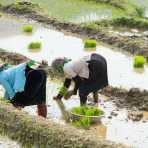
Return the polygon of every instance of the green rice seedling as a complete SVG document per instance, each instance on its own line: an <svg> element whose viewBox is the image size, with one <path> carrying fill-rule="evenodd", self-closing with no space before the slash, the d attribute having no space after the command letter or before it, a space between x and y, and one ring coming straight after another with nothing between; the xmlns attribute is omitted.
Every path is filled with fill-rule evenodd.
<svg viewBox="0 0 148 148"><path fill-rule="evenodd" d="M138 5L135 9L138 16L140 17L144 17L145 13L145 7L138 7Z"/></svg>
<svg viewBox="0 0 148 148"><path fill-rule="evenodd" d="M131 28L132 28L147 29L148 27L148 20L144 19L145 18L130 17L123 17L119 18L116 18L112 20L111 24L114 26L119 26Z"/></svg>
<svg viewBox="0 0 148 148"><path fill-rule="evenodd" d="M60 94L64 96L66 96L68 92L68 89L64 86L62 86L59 91Z"/></svg>
<svg viewBox="0 0 148 148"><path fill-rule="evenodd" d="M103 115L103 111L95 107L90 107L85 111L85 115L88 116L98 116Z"/></svg>
<svg viewBox="0 0 148 148"><path fill-rule="evenodd" d="M31 42L28 46L29 49L40 49L42 45L41 42Z"/></svg>
<svg viewBox="0 0 148 148"><path fill-rule="evenodd" d="M83 23L85 24L81 24L81 28L82 27L85 29L89 29L98 31L100 29L98 24L94 23Z"/></svg>
<svg viewBox="0 0 148 148"><path fill-rule="evenodd" d="M81 107L75 107L71 109L71 112L78 115L84 115L80 117L72 122L74 126L88 128L94 123L95 123L91 117L89 116L99 116L103 115L103 111L96 107L83 106Z"/></svg>
<svg viewBox="0 0 148 148"><path fill-rule="evenodd" d="M86 40L84 44L84 47L87 48L95 48L97 44L96 40Z"/></svg>
<svg viewBox="0 0 148 148"><path fill-rule="evenodd" d="M32 32L33 30L33 26L31 25L24 25L23 27L23 31L26 32Z"/></svg>
<svg viewBox="0 0 148 148"><path fill-rule="evenodd" d="M96 107L93 107L83 106L81 107L75 107L71 109L71 112L76 114L90 116L99 116L103 114L103 111Z"/></svg>
<svg viewBox="0 0 148 148"><path fill-rule="evenodd" d="M83 115L85 114L85 110L84 107L75 107L71 109L71 112L76 114Z"/></svg>
<svg viewBox="0 0 148 148"><path fill-rule="evenodd" d="M84 117L79 121L80 123L80 125L86 128L87 128L91 125L91 121L90 118Z"/></svg>
<svg viewBox="0 0 148 148"><path fill-rule="evenodd" d="M134 59L134 67L137 68L143 68L146 61L144 57L142 56L135 56Z"/></svg>
<svg viewBox="0 0 148 148"><path fill-rule="evenodd" d="M73 125L77 127L82 127L86 129L88 129L90 127L91 123L91 122L90 118L87 117L83 117L83 118L77 121L73 122Z"/></svg>

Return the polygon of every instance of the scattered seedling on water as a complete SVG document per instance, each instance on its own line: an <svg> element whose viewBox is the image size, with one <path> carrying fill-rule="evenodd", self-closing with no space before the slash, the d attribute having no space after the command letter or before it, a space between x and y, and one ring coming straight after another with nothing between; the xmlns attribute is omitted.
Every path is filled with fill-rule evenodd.
<svg viewBox="0 0 148 148"><path fill-rule="evenodd" d="M26 32L30 33L31 32L33 31L33 26L31 25L24 25L23 27L23 31Z"/></svg>
<svg viewBox="0 0 148 148"><path fill-rule="evenodd" d="M86 40L84 46L86 48L95 48L97 44L96 40Z"/></svg>
<svg viewBox="0 0 148 148"><path fill-rule="evenodd" d="M137 68L143 68L145 63L146 63L146 61L144 57L142 56L135 56L134 59L134 67Z"/></svg>
<svg viewBox="0 0 148 148"><path fill-rule="evenodd" d="M42 45L41 42L31 42L28 46L29 49L40 49Z"/></svg>

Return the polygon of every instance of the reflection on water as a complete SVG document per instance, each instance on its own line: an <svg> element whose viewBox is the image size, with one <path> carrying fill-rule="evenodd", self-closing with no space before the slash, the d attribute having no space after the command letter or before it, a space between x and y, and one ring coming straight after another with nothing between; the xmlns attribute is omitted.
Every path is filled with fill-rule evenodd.
<svg viewBox="0 0 148 148"><path fill-rule="evenodd" d="M26 22L17 22L17 27L11 27L9 24L9 31L10 33L12 29L14 34L9 36L6 25L10 23L7 19L1 18L0 25L0 48L2 48L6 49L10 51L17 52L29 57L30 58L35 60L40 61L43 59L48 61L50 65L52 61L52 60L58 57L68 57L74 60L75 60L83 56L88 55L88 52L85 51L83 45L84 47L83 41L82 39L68 35L64 35L64 33L53 30L39 25L34 24L35 28L35 29L32 35L27 35L21 32L20 30L21 26ZM140 73L134 70L133 67L133 57L128 55L123 54L119 52L114 51L107 47L103 46L99 43L95 52L99 53L104 56L107 60L108 64L109 83L114 86L129 88L134 87L138 87L142 89L148 89L148 79L147 74L148 76L148 68L146 67L145 66L144 72ZM30 52L27 48L28 44L33 41L41 41L42 43L42 48L40 52ZM3 34L5 34L5 38L3 38ZM15 33L16 30L16 35Z"/></svg>

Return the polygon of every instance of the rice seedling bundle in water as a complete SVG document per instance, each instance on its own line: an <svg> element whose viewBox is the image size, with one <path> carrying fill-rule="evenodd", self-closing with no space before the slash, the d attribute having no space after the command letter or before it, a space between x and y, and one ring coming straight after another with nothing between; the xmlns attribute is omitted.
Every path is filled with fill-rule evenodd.
<svg viewBox="0 0 148 148"><path fill-rule="evenodd" d="M42 45L41 42L31 42L28 46L29 49L40 49Z"/></svg>
<svg viewBox="0 0 148 148"><path fill-rule="evenodd" d="M24 25L23 27L23 31L26 32L32 32L33 30L33 26L31 25Z"/></svg>
<svg viewBox="0 0 148 148"><path fill-rule="evenodd" d="M87 48L95 48L97 44L96 40L86 40L84 44L84 47Z"/></svg>
<svg viewBox="0 0 148 148"><path fill-rule="evenodd" d="M144 57L142 56L135 56L134 59L134 67L137 68L143 68L146 61Z"/></svg>

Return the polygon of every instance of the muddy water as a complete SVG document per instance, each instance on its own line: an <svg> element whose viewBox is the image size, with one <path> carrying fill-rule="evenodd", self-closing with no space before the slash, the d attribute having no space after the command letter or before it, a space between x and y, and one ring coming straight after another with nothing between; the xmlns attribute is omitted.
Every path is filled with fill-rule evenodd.
<svg viewBox="0 0 148 148"><path fill-rule="evenodd" d="M105 139L113 141L117 143L121 143L138 148L147 148L148 144L148 132L147 134L148 128L148 122L145 122L147 113L146 112L144 118L142 121L138 122L134 122L130 120L128 120L127 115L127 110L121 109L123 110L118 110L112 102L107 97L99 95L100 101L99 106L105 113L104 119L103 117L102 120L102 124L91 126L90 130L97 138L101 139ZM63 115L61 110L59 107L57 102L52 99L58 90L58 88L62 84L49 81L48 80L47 89L47 98L48 114L48 118L52 118L55 122L62 124L65 124L64 115ZM62 100L64 104L65 108L65 110L68 110L73 107L79 105L79 101L78 96L74 96L74 97L68 100ZM33 115L36 115L36 106L26 107L24 110L28 112ZM111 116L111 112L113 112L117 114L116 116ZM91 96L88 97L91 98Z"/></svg>
<svg viewBox="0 0 148 148"><path fill-rule="evenodd" d="M49 65L55 57L68 57L74 60L75 60L83 56L87 55L92 52L86 52L83 47L84 45L83 40L77 37L66 35L64 33L53 30L53 29L42 26L33 22L29 22L29 23L34 23L34 30L32 34L27 34L22 32L22 25L28 23L22 20L16 21L15 19L5 18L1 17L3 18L0 18L0 48L2 48L6 49L10 51L17 52L29 57L30 58L35 60L40 61L43 59L48 61ZM148 89L148 82L147 84L148 79L147 74L148 76L148 68L146 67L142 70L135 70L133 67L133 57L129 55L118 52L114 50L110 50L110 48L106 46L104 46L98 43L97 49L93 52L99 53L104 56L107 60L108 64L108 70L109 80L110 84L114 86L123 87L128 89L132 87L138 87L142 89ZM35 52L28 49L27 48L28 44L32 41L41 41L42 43L42 49Z"/></svg>
<svg viewBox="0 0 148 148"><path fill-rule="evenodd" d="M86 55L91 52L84 51L83 46L83 40L77 37L70 36L54 30L50 28L44 27L34 23L35 22L30 22L34 24L35 28L34 32L31 34L26 34L21 31L21 26L29 22L23 20L17 20L8 18L0 18L0 48L8 49L11 51L18 52L38 61L40 61L45 58L50 64L53 59L60 56L66 56L71 58L75 60L76 59L84 55ZM100 107L105 111L105 116L102 120L102 124L97 126L91 127L91 131L96 134L97 138L107 139L112 141L119 142L132 146L143 148L147 148L148 144L148 122L132 122L127 119L127 110L117 110L113 103L107 98L100 96ZM133 87L138 87L142 89L148 89L147 79L148 69L146 66L143 73L135 71L132 67L132 56L120 53L121 52L114 51L107 47L99 44L97 48L96 52L101 54L106 57L108 64L108 72L109 76L110 84L116 86L120 86L128 88ZM60 83L48 81L47 86L47 98L48 114L48 118L52 118L54 120L59 123L66 124L62 117L62 113L56 101L52 99L57 92L61 84ZM40 51L36 52L29 51L27 48L27 44L31 41L35 41L37 40L42 41L42 48ZM77 96L67 101L63 101L65 106L66 110L79 105L79 100ZM32 106L30 107L26 107L24 110L30 113L36 115L36 106ZM118 115L110 117L110 114L113 110ZM145 113L145 118L147 117L147 113Z"/></svg>

